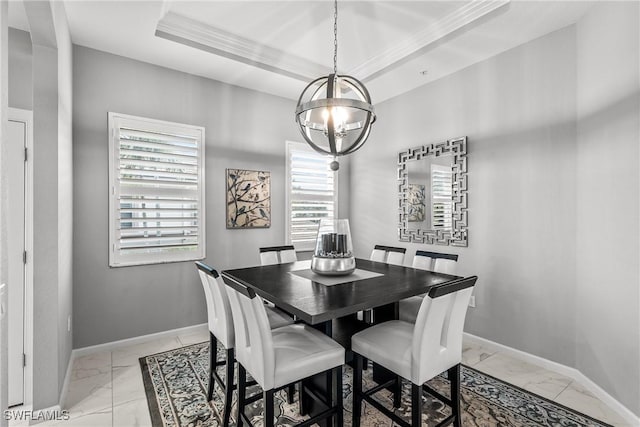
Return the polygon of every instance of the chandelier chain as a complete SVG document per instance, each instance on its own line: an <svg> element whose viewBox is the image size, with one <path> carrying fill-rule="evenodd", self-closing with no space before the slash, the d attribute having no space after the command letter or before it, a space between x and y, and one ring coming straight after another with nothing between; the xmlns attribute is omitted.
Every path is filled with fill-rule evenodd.
<svg viewBox="0 0 640 427"><path fill-rule="evenodd" d="M334 74L338 75L337 74L337 52L338 48L337 37L337 30L338 32L337 25L338 14L337 5L337 0L334 0L334 59Z"/></svg>

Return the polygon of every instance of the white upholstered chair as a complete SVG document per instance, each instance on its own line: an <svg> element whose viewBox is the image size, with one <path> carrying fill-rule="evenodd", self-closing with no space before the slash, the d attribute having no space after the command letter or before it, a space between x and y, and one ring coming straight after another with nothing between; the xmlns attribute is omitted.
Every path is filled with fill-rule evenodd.
<svg viewBox="0 0 640 427"><path fill-rule="evenodd" d="M407 250L404 248L399 248L397 249L402 249L402 251L389 251L387 257L387 263L390 264L397 265L401 266L404 265L405 251Z"/></svg>
<svg viewBox="0 0 640 427"><path fill-rule="evenodd" d="M293 245L284 245L286 246L259 247L261 263L262 266L295 262L297 261L297 257L295 249ZM267 303L270 307L274 307L272 303Z"/></svg>
<svg viewBox="0 0 640 427"><path fill-rule="evenodd" d="M297 260L297 256L295 250L293 246L289 246L279 252L280 258L280 263L287 263L296 262Z"/></svg>
<svg viewBox="0 0 640 427"><path fill-rule="evenodd" d="M443 255L448 255L445 257L438 257L434 259L434 271L441 273L447 274L454 275L456 270L458 255L442 254Z"/></svg>
<svg viewBox="0 0 640 427"><path fill-rule="evenodd" d="M406 248L394 247L379 245L375 245L370 257L371 261L381 262L401 266L404 264L404 259L406 251ZM357 314L358 319L363 320L368 323L373 323L373 310L367 310ZM367 364L365 362L365 370Z"/></svg>
<svg viewBox="0 0 640 427"><path fill-rule="evenodd" d="M423 251L417 250L413 260L412 267L436 272L446 274L454 275L458 258L458 254L449 254ZM420 295L401 300L399 303L399 319L408 322L415 322L424 295Z"/></svg>
<svg viewBox="0 0 640 427"><path fill-rule="evenodd" d="M423 299L415 324L398 320L381 323L356 334L352 338L352 348L355 359L353 386L353 414L352 427L359 427L363 399L389 417L396 423L404 427L416 427L421 425L422 411L422 390L432 393L452 407L452 415L438 425L445 425L451 422L457 427L461 427L460 392L460 366L462 354L462 335L468 303L477 278L475 276L456 280L433 287ZM380 387L367 391L362 391L362 368L363 358L367 358L389 370L412 383L411 410L411 425L406 422L372 398L371 394ZM447 399L423 384L443 371L447 371L451 386L451 398ZM386 385L390 385L397 380L393 379Z"/></svg>
<svg viewBox="0 0 640 427"><path fill-rule="evenodd" d="M241 427L243 423L252 424L244 412L245 406L260 398L260 394L246 398L246 373L248 372L262 389L264 413L263 426L270 427L274 426L274 392L314 375L333 370L335 390L328 390L327 402L331 402L331 393L335 394L336 400L328 410L304 422L304 425L310 425L320 420L335 416L337 425L342 427L343 421L342 394L342 366L345 361L345 349L320 331L303 324L293 324L273 330L269 328L263 300L251 289L223 273L223 278L227 286L235 326L236 350L236 359L239 363L238 378L238 409L237 426Z"/></svg>
<svg viewBox="0 0 640 427"><path fill-rule="evenodd" d="M432 253L420 250L415 253L412 264L412 267L424 270L433 271L434 262L433 261Z"/></svg>
<svg viewBox="0 0 640 427"><path fill-rule="evenodd" d="M375 245L373 250L370 256L370 261L382 262L390 264L399 265L403 265L406 251L406 248L393 247L380 245Z"/></svg>
<svg viewBox="0 0 640 427"><path fill-rule="evenodd" d="M381 249L380 245L376 245L373 250L370 256L370 260L372 261L381 262L385 262L387 253L384 249Z"/></svg>
<svg viewBox="0 0 640 427"><path fill-rule="evenodd" d="M212 400L215 383L217 383L223 391L225 398L224 403L223 426L229 426L230 412L233 392L234 362L235 358L234 354L235 340L234 325L228 296L224 283L215 269L201 262L195 262L204 289L208 319L208 327L210 334L210 356L209 383L207 396L209 401ZM294 320L278 310L267 308L266 310L269 328L277 328L291 324ZM226 349L226 357L224 361L217 361L218 342ZM225 378L224 382L217 372L216 367L226 365ZM227 379L231 379L230 384Z"/></svg>
<svg viewBox="0 0 640 427"><path fill-rule="evenodd" d="M259 249L260 253L261 265L268 265L286 263L297 262L297 257L294 246L290 245L283 246L263 247Z"/></svg>

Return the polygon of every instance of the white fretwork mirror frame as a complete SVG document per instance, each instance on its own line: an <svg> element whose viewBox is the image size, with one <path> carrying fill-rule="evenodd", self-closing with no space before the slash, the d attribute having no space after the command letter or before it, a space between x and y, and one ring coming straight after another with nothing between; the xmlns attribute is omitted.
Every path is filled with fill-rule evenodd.
<svg viewBox="0 0 640 427"><path fill-rule="evenodd" d="M466 247L468 243L467 186L467 136L407 149L398 153L399 211L398 238L402 242L408 242ZM409 229L408 200L409 191L408 162L424 159L429 157L452 156L452 170L454 177L453 198L452 230Z"/></svg>

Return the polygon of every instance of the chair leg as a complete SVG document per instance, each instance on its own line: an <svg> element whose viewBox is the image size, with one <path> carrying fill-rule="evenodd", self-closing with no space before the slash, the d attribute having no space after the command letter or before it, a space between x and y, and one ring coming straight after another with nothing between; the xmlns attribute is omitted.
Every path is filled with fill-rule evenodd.
<svg viewBox="0 0 640 427"><path fill-rule="evenodd" d="M234 363L235 358L234 354L234 350L233 348L227 349L226 360L225 383L226 381L224 408L223 423L223 427L227 427L229 426L231 407L233 396Z"/></svg>
<svg viewBox="0 0 640 427"><path fill-rule="evenodd" d="M372 324L373 322L373 314L372 310L364 310L363 313L363 320L365 323Z"/></svg>
<svg viewBox="0 0 640 427"><path fill-rule="evenodd" d="M411 427L421 427L422 411L422 386L412 383L411 398L412 403L411 410Z"/></svg>
<svg viewBox="0 0 640 427"><path fill-rule="evenodd" d="M393 407L396 408L400 408L401 404L402 390L402 382L401 378L398 374L396 377L396 382L394 388L394 394Z"/></svg>
<svg viewBox="0 0 640 427"><path fill-rule="evenodd" d="M246 397L246 370L239 362L238 367L238 393L237 424L236 422L237 427L242 427L243 423L242 414L243 416Z"/></svg>
<svg viewBox="0 0 640 427"><path fill-rule="evenodd" d="M352 396L353 402L352 423L352 427L359 427L360 425L362 405L362 365L363 359L361 355L354 353L355 363L353 371L353 391Z"/></svg>
<svg viewBox="0 0 640 427"><path fill-rule="evenodd" d="M296 384L297 392L298 390L299 410L299 415L303 416L307 414L308 410L305 397L303 394L303 382L301 381Z"/></svg>
<svg viewBox="0 0 640 427"><path fill-rule="evenodd" d="M217 340L213 333L210 332L210 356L209 379L209 384L207 396L207 400L210 401L212 400L215 383L214 375L213 374L216 368L217 354Z"/></svg>
<svg viewBox="0 0 640 427"><path fill-rule="evenodd" d="M290 404L294 403L295 384L292 384L287 387L287 403Z"/></svg>
<svg viewBox="0 0 640 427"><path fill-rule="evenodd" d="M270 390L263 391L263 395L264 401L263 400L264 414L264 418L263 423L264 427L274 427L274 390L272 389Z"/></svg>
<svg viewBox="0 0 640 427"><path fill-rule="evenodd" d="M452 412L454 417L453 426L456 427L461 427L462 425L461 419L462 415L461 409L460 394L460 364L458 364L448 370L448 377L450 381L451 391Z"/></svg>
<svg viewBox="0 0 640 427"><path fill-rule="evenodd" d="M334 370L330 370L325 372L326 384L326 392L325 396L327 407L331 407L334 400L335 386L336 382L333 377L334 377ZM326 419L324 425L327 427L333 427L335 426L333 417L331 417Z"/></svg>
<svg viewBox="0 0 640 427"><path fill-rule="evenodd" d="M337 407L336 422L336 426L339 427L343 426L344 421L343 406L343 387L342 366L337 366L334 370L336 378L335 381L335 400L332 404Z"/></svg>

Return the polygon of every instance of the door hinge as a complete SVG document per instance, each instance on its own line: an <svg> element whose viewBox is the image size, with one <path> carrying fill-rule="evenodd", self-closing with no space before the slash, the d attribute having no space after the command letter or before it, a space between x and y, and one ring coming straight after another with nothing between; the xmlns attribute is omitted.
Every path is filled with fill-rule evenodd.
<svg viewBox="0 0 640 427"><path fill-rule="evenodd" d="M28 158L28 150L25 146L24 153L24 161L26 162Z"/></svg>
<svg viewBox="0 0 640 427"><path fill-rule="evenodd" d="M23 263L26 264L27 262L27 251L25 251L27 250L23 251Z"/></svg>
<svg viewBox="0 0 640 427"><path fill-rule="evenodd" d="M23 353L23 367L26 367L27 363L26 359L26 355L27 354Z"/></svg>

